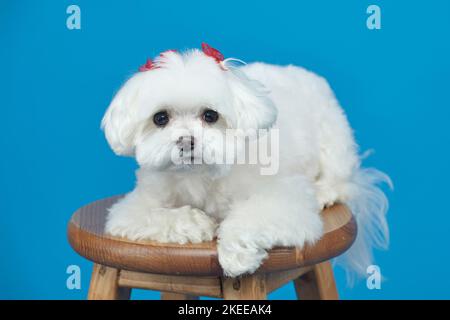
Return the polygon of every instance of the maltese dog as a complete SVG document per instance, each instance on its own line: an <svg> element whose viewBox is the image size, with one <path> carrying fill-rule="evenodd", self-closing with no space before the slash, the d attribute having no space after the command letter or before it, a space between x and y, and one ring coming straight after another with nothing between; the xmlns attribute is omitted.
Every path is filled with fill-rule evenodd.
<svg viewBox="0 0 450 320"><path fill-rule="evenodd" d="M139 165L136 188L110 208L105 231L109 234L134 240L150 240L183 244L188 242L195 243L217 239L218 258L225 275L233 277L254 272L268 255L267 250L275 246L302 246L312 244L321 238L323 229L320 213L323 208L338 202L347 204L356 217L359 227L358 239L345 256L347 264L359 273L365 273L372 260L371 247L387 247L388 229L386 221L387 199L377 185L381 181L391 182L380 170L362 168L357 146L347 119L326 80L311 72L296 66L278 66L261 63L246 64L237 59L225 59L219 51L203 43L202 50L179 52L171 50L162 53L153 61L149 59L123 86L114 97L101 123L111 148L118 154L135 157Z"/></svg>

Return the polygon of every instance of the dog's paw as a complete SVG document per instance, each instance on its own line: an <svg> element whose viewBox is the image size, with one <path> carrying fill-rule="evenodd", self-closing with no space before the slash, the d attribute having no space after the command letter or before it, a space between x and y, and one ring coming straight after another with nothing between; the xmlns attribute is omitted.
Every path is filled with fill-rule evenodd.
<svg viewBox="0 0 450 320"><path fill-rule="evenodd" d="M163 208L153 209L149 212L145 212L141 214L121 215L112 215L108 221L105 230L108 233L114 236L124 237L133 240L152 240L164 243L175 243L184 244L189 242L196 243L212 240L214 236L217 225L213 218L210 217L201 210L188 206L178 208L170 209Z"/></svg>
<svg viewBox="0 0 450 320"><path fill-rule="evenodd" d="M219 262L226 276L231 277L236 277L245 274L250 274L254 272L258 269L262 262L268 255L266 250L252 243L244 243L241 241L228 241L220 239L217 247Z"/></svg>
<svg viewBox="0 0 450 320"><path fill-rule="evenodd" d="M272 245L270 237L262 230L258 230L258 223L249 223L240 219L230 219L222 222L218 230L218 237L217 246L219 262L226 276L235 277L244 274L251 274L257 269L268 255L266 249L270 249Z"/></svg>
<svg viewBox="0 0 450 320"><path fill-rule="evenodd" d="M182 244L187 242L198 243L205 241L210 241L214 238L217 225L214 219L201 210L196 208L192 208L189 206L185 206L180 208L171 210L177 210L177 213L170 212L176 216L173 219L173 224L169 223L168 237L167 241L163 236L160 242L174 242Z"/></svg>
<svg viewBox="0 0 450 320"><path fill-rule="evenodd" d="M251 220L232 219L223 221L218 230L218 256L220 264L226 276L235 277L243 274L252 273L256 271L268 256L267 251L275 246L295 246L301 248L306 244L313 244L322 237L323 230L323 226L321 218L318 214L312 214L308 219L288 221L284 221L284 223L278 223L281 219L277 221Z"/></svg>

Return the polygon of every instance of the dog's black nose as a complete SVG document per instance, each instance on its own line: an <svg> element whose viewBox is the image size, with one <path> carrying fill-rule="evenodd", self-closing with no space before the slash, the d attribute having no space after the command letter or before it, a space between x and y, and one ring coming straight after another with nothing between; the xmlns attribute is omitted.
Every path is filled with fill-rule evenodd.
<svg viewBox="0 0 450 320"><path fill-rule="evenodd" d="M193 136L180 136L176 142L179 148L181 149L188 150L188 149L193 150L195 145L194 138Z"/></svg>

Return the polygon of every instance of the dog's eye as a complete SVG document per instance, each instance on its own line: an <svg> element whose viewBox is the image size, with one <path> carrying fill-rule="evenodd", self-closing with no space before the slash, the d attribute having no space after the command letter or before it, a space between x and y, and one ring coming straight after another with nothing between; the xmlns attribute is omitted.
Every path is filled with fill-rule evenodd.
<svg viewBox="0 0 450 320"><path fill-rule="evenodd" d="M161 111L154 114L153 119L154 124L161 127L166 125L169 121L169 116L167 112L168 111Z"/></svg>
<svg viewBox="0 0 450 320"><path fill-rule="evenodd" d="M217 122L218 118L219 118L219 114L215 111L210 109L206 109L208 110L205 110L202 116L203 120L208 123L213 123Z"/></svg>

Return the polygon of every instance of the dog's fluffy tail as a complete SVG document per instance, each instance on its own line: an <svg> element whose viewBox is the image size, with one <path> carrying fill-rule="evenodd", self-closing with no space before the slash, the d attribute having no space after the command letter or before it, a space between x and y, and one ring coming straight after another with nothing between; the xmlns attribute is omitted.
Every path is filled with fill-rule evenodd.
<svg viewBox="0 0 450 320"><path fill-rule="evenodd" d="M385 173L372 168L358 168L354 173L350 187L349 200L347 204L354 215L358 226L358 234L354 244L345 254L337 258L335 262L343 266L346 271L348 283L352 285L356 276L362 276L367 275L367 267L372 264L373 260L372 248L387 249L389 242L389 230L386 218L386 214L388 209L388 201L386 196L378 186L385 182L392 190L393 186L391 180Z"/></svg>

